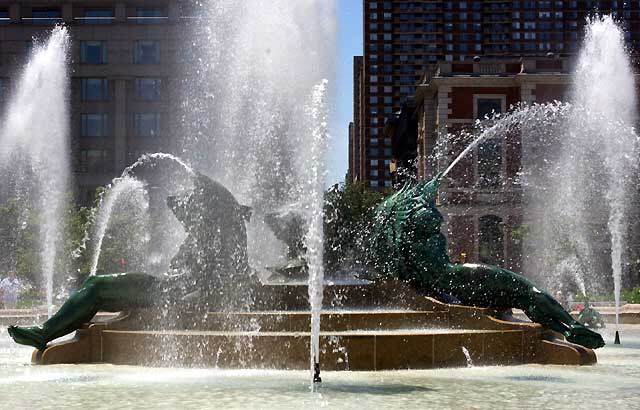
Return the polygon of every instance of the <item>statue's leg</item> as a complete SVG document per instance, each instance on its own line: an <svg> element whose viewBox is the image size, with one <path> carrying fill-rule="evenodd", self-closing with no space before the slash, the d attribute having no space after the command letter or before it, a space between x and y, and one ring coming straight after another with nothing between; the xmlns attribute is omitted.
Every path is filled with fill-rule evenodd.
<svg viewBox="0 0 640 410"><path fill-rule="evenodd" d="M515 308L521 309L531 320L562 334L571 342L591 348L598 348L604 346L604 342L599 334L588 329L577 321L554 299L548 294L540 290L532 283L522 276L510 271L497 267L485 265L467 264L463 265L450 265L447 271L437 278L436 285L437 290L450 294L456 297L464 304L481 307L488 307L496 309Z"/></svg>
<svg viewBox="0 0 640 410"><path fill-rule="evenodd" d="M549 295L534 288L531 292L530 298L530 302L524 304L520 307L531 320L539 323L555 331L564 335L568 341L593 349L603 347L605 344L600 334L589 329L577 321L554 299Z"/></svg>
<svg viewBox="0 0 640 410"><path fill-rule="evenodd" d="M52 340L73 332L92 319L99 310L118 311L130 308L152 306L159 299L160 279L144 274L131 273L127 274L104 275L89 277L78 291L71 295L58 311L41 326L29 327L9 326L9 333L16 343L29 345L41 350Z"/></svg>

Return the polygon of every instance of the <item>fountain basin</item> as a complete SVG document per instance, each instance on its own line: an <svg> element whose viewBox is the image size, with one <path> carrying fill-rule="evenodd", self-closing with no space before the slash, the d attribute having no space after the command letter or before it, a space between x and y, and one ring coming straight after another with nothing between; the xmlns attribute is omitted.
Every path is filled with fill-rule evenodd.
<svg viewBox="0 0 640 410"><path fill-rule="evenodd" d="M431 309L415 310L338 310L322 312L320 342L322 370L372 371L406 369L424 369L465 366L469 363L462 349L466 348L474 365L513 365L530 363L584 365L597 363L593 350L555 339L555 334L534 323L505 321L495 318L490 310L446 304L424 297L421 305ZM159 318L156 311L144 310L123 315L119 320L91 324L77 332L74 339L50 345L44 352L34 352L32 362L40 364L82 363L103 363L165 367L214 367L238 369L308 370L311 312L270 311L250 312L175 312L171 318Z"/></svg>

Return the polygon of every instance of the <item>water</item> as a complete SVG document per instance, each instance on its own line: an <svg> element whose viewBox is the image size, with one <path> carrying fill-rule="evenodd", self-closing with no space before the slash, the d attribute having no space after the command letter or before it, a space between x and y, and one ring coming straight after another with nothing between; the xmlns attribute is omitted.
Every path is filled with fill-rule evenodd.
<svg viewBox="0 0 640 410"><path fill-rule="evenodd" d="M156 369L126 366L98 365L58 365L38 367L29 365L31 350L15 345L8 340L5 330L0 331L0 397L5 408L98 409L126 408L131 409L200 409L215 406L226 409L289 409L312 408L343 409L380 408L425 409L523 409L534 408L555 409L603 407L625 410L636 409L638 405L640 370L640 325L620 325L626 336L622 346L610 345L598 351L599 364L587 367L524 365L520 366L457 368L418 371L414 370L387 372L326 372L323 382L315 394L309 394L308 373L259 370L181 369ZM612 341L613 329L604 329L605 338Z"/></svg>
<svg viewBox="0 0 640 410"><path fill-rule="evenodd" d="M29 57L29 61L19 74L17 84L11 94L0 134L0 166L13 172L14 176L26 172L30 173L30 177L18 183L32 185L40 222L39 242L41 266L47 303L50 315L53 298L53 280L54 272L66 272L65 262L60 257L59 243L63 242L63 216L70 174L68 89L69 85L67 62L69 43L69 34L65 27L56 27L46 41L36 41Z"/></svg>
<svg viewBox="0 0 640 410"><path fill-rule="evenodd" d="M634 127L637 120L636 84L628 53L624 45L624 33L611 17L607 16L592 21L588 26L584 43L579 56L573 92L573 102L587 112L597 114L571 118L569 135L574 138L567 142L573 146L565 159L574 165L580 166L589 162L594 151L600 159L599 163L604 165L606 198L608 209L607 227L610 233L611 251L611 259L616 307L616 326L618 321L624 246L625 248L627 206L631 199L630 192L637 185L632 181L637 165L637 136L632 132L621 132L610 134L611 128L597 120L600 116L617 120L622 127ZM577 185L589 187L593 182L584 177L589 173L581 172L578 179L572 182ZM587 223L594 215L586 213L582 222ZM590 132L584 132L585 125L589 128Z"/></svg>
<svg viewBox="0 0 640 410"><path fill-rule="evenodd" d="M241 204L253 207L253 219L285 207L305 217L308 231L305 239L310 282L310 299L315 312L321 303L322 263L322 202L326 157L326 121L327 109L324 101L328 88L326 81L333 78L336 34L335 0L251 0L240 2L233 0L203 1L194 13L200 16L198 23L191 26L192 54L184 63L185 92L183 100L184 136L181 155L196 169L225 185ZM266 277L265 267L280 259L272 254L283 251L283 247L274 245L273 234L262 235L265 231L261 221L252 221L248 230L252 267ZM317 331L320 322L313 320L313 326Z"/></svg>
<svg viewBox="0 0 640 410"><path fill-rule="evenodd" d="M534 212L555 215L550 218L539 218L534 234L542 239L537 243L539 260L549 259L559 267L558 273L567 277L570 270L583 278L576 281L581 292L586 291L583 282L587 284L587 293L610 293L611 286L601 280L605 272L611 272L616 303L619 307L620 291L625 255L627 227L632 216L628 205L632 200L631 193L634 188L637 168L638 137L634 127L637 121L636 84L628 53L624 46L624 33L609 16L591 20L587 27L585 40L578 59L571 94L572 107L562 127L561 137L556 140L556 155L549 155L544 177L537 180L547 188L537 191L538 196L533 205ZM533 268L545 269L539 264ZM561 269L568 265L570 269Z"/></svg>
<svg viewBox="0 0 640 410"><path fill-rule="evenodd" d="M122 172L122 178L135 176L135 172L139 169L150 165L154 166L163 161L176 164L190 176L195 176L195 170L180 158L172 154L159 152L157 153L150 153L144 154Z"/></svg>
<svg viewBox="0 0 640 410"><path fill-rule="evenodd" d="M117 180L111 185L107 187L106 197L103 197L98 206L95 230L95 247L91 261L90 276L95 276L97 271L104 239L115 205L120 201L127 201L127 210L130 212L132 208L137 209L136 216L141 217L145 214L148 208L148 200L144 183L130 176L126 176ZM129 240L136 240L130 237Z"/></svg>
<svg viewBox="0 0 640 410"><path fill-rule="evenodd" d="M472 366L473 368L473 361L470 354L469 350L466 347L462 346L461 349L465 357L467 363L467 367L471 368Z"/></svg>
<svg viewBox="0 0 640 410"><path fill-rule="evenodd" d="M308 295L311 307L311 348L310 357L312 373L315 366L320 363L319 337L320 331L320 318L322 306L324 284L324 268L323 255L324 243L323 239L324 213L324 190L326 173L324 163L327 147L327 130L326 109L324 101L326 91L327 81L323 80L321 84L315 87L312 100L308 108L309 122L315 125L312 134L310 153L310 159L307 178L307 207L308 232L305 238L305 243L307 250L306 260L309 266Z"/></svg>

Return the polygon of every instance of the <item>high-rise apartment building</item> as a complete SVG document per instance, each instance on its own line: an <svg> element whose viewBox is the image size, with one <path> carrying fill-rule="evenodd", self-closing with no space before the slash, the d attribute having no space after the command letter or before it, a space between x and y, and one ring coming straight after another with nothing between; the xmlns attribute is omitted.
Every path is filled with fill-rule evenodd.
<svg viewBox="0 0 640 410"><path fill-rule="evenodd" d="M34 1L0 0L0 77L4 90L9 90L28 54L34 37L43 38L54 24L65 24L69 29L72 41L70 58L71 92L71 138L73 157L72 162L76 191L80 200L87 201L96 187L108 183L142 153L171 149L175 132L175 101L179 100L177 78L180 46L181 21L185 21L180 14L178 0L92 0L78 1L42 0Z"/></svg>
<svg viewBox="0 0 640 410"><path fill-rule="evenodd" d="M362 111L361 96L363 84L363 56L355 56L353 66L353 116L354 120L350 125L349 158L349 173L348 178L352 181L357 181L361 180L362 169L361 164L361 156L363 155L361 134L362 136Z"/></svg>
<svg viewBox="0 0 640 410"><path fill-rule="evenodd" d="M361 170L360 181L365 181L373 188L390 187L391 141L383 136L385 119L400 108L404 102L413 98L417 84L425 70L440 61L447 62L471 61L475 57L496 58L545 56L550 53L568 58L577 53L587 17L594 12L611 13L624 22L627 40L631 49L636 52L640 49L640 1L532 1L496 1L364 0L364 53L362 69L363 80L360 94L353 96L361 102L360 118L354 120L362 123L360 136L361 154L360 163L353 166Z"/></svg>

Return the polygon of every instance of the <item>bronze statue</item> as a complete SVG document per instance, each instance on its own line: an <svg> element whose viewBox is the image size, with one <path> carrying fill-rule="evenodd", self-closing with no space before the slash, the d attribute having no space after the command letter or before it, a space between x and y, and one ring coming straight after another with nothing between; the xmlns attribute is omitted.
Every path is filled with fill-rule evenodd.
<svg viewBox="0 0 640 410"><path fill-rule="evenodd" d="M32 346L40 350L44 349L49 341L73 332L91 320L98 311L120 311L136 308L154 307L169 302L184 303L185 298L216 299L229 309L237 309L248 297L251 290L251 272L248 264L245 222L250 219L250 208L240 205L225 187L201 174L196 174L194 190L184 196L167 198L168 206L183 225L188 236L177 254L172 260L170 271L162 278L140 273L129 273L93 276L85 280L80 289L73 294L52 317L41 326L29 327L9 326L9 335L18 343Z"/></svg>
<svg viewBox="0 0 640 410"><path fill-rule="evenodd" d="M530 319L565 336L568 341L590 348L599 348L605 344L601 336L578 322L553 298L522 276L499 267L479 264L452 264L448 256L446 238L439 230L444 219L434 204L442 178L441 174L430 181L408 184L382 202L377 208L374 222L370 256L374 267L382 277L393 277L411 284L424 294L438 298L450 298L458 301L464 305L502 310L516 308L523 310Z"/></svg>
<svg viewBox="0 0 640 410"><path fill-rule="evenodd" d="M216 299L229 295L223 306L235 310L251 291L251 272L247 260L245 222L250 218L250 209L240 205L226 188L202 175L197 175L193 192L181 197L168 197L168 204L187 231L188 237L173 260L170 272L163 279L140 273L130 273L89 277L52 318L39 327L9 327L9 333L16 342L43 350L49 341L72 332L91 319L99 310L118 311L139 307L151 307L171 301L180 302L195 294ZM446 239L439 229L443 220L434 203L441 180L440 174L431 181L407 185L378 205L372 233L370 254L372 266L384 277L395 277L412 285L426 295L442 298L445 294L465 305L498 309L521 308L533 321L562 334L570 341L591 348L603 347L602 337L576 321L549 295L520 275L495 266L468 264L452 264L448 257ZM299 257L299 221L268 221L274 230L290 239L289 250Z"/></svg>
<svg viewBox="0 0 640 410"><path fill-rule="evenodd" d="M285 212L272 212L265 215L264 221L274 234L277 239L284 243L287 249L287 260L283 265L268 267L267 269L276 274L291 279L304 279L308 274L308 265L305 258L306 250L304 239L307 231L306 222L303 216L296 212L291 211Z"/></svg>

